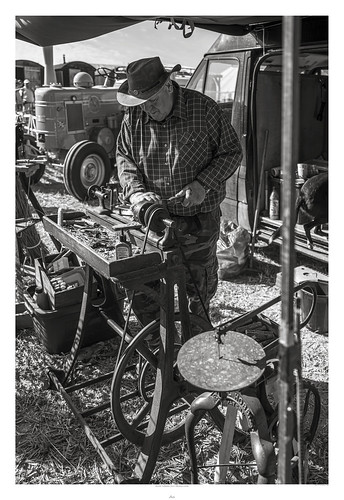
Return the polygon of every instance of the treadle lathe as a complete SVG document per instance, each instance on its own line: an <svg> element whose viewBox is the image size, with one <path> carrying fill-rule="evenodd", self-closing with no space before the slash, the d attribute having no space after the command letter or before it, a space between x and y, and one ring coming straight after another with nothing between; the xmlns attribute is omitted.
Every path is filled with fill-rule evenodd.
<svg viewBox="0 0 344 500"><path fill-rule="evenodd" d="M133 215L129 208L118 203L117 185L104 187L92 186L89 190L90 197L99 199L99 206L87 206L84 217L73 220L73 213L65 213L59 225L54 217L44 216L43 223L46 231L78 256L85 264L85 284L78 326L73 345L62 370L51 367L49 374L53 386L59 390L83 426L89 439L113 474L115 482L149 482L155 466L156 460L161 444L180 438L184 432L183 424L179 424L175 428L164 430L166 419L172 414L188 409L193 399L188 383L174 372L176 321L180 327L181 343L191 337L192 330L205 331L212 328L207 321L188 313L183 258L187 253L188 245L181 251L176 238L178 223L171 219L163 204L143 204L136 206ZM126 479L117 471L104 448L117 441L119 436L110 437L106 442L100 442L89 428L82 414L78 412L70 399L73 388L71 381L77 357L82 344L86 312L91 306L91 287L94 274L100 277L105 300L97 308L114 332L120 336L124 345L128 345L114 370L110 397L113 416L121 435L136 445L141 446L134 477ZM152 352L145 341L154 325L144 328L134 338L130 333L120 308L114 297L112 283L118 283L128 291L147 290L147 284L153 280L160 280L159 292L151 292L160 306L160 319L156 324L160 332L160 353ZM133 352L139 353L147 366L147 362L156 372L154 394L146 402L137 420L133 423L128 422L121 408L120 393L121 379L127 368L125 364ZM119 260L112 256L106 257L73 234L72 227L80 225L80 220L91 221L106 229L116 242L116 234L136 249L136 254ZM221 428L223 417L216 408L211 414ZM149 413L148 426L144 426L143 419ZM176 409L175 400L181 400L181 404ZM175 308L176 300L178 304L178 312Z"/></svg>
<svg viewBox="0 0 344 500"><path fill-rule="evenodd" d="M228 411L226 419L218 407L218 401L211 403L203 397L204 385L177 368L176 355L181 345L187 344L196 333L207 332L207 337L217 334L219 342L215 345L222 346L221 338L227 331L229 340L235 329L257 320L272 326L273 338L267 347L270 356L276 352L278 341L278 325L267 319L261 312L280 301L280 296L257 309L225 323L215 330L209 322L188 312L183 259L193 243L181 246L177 235L184 230L171 218L163 203L141 203L132 210L119 203L116 184L105 187L92 186L89 190L89 197L99 199L99 206L87 206L84 215L78 214L78 219L73 219L73 213L64 213L64 221L56 222L56 217L43 216L44 226L48 233L84 261L86 278L78 326L71 350L62 369L50 367L49 374L52 387L58 389L83 427L87 436L113 475L115 483L149 483L154 470L160 447L182 437L186 422L187 438L192 458L194 483L198 481L193 449L193 428L200 415L207 411L218 428L228 437L228 426L233 419L232 412ZM104 296L102 303L97 305L99 312L122 341L114 371L106 377L111 377L110 402L112 415L119 432L100 442L88 425L85 417L97 413L97 407L83 412L78 411L70 396L83 385L97 383L99 378L72 386L72 375L84 335L86 312L91 306L91 289L94 274L100 278ZM132 295L138 290L149 291L148 283L159 279L159 291L149 290L160 307L160 319L145 327L137 335L132 335L128 326L129 315L125 318L113 292L113 283L118 283ZM111 238L130 245L136 250L130 252L123 258L116 258L115 252L106 256L75 236L71 228L80 225L80 219L106 228ZM133 474L125 478L116 468L105 449L123 437L141 448ZM122 395L121 391L125 375L131 368L133 355L138 355L142 361L135 391L142 395L143 403L134 420L128 421L122 401L128 401L129 395ZM273 482L273 451L270 443L268 464L261 457L262 441L256 435L252 427L251 438L260 471L261 482ZM159 350L153 350L146 341L157 328L160 335ZM180 412L183 417L171 426L166 425L167 420ZM265 369L263 356L259 362L258 378ZM263 413L253 405L250 411L254 415ZM311 286L308 282L297 286L294 291ZM176 342L177 322L180 326L177 351ZM314 309L315 302L304 322L308 320ZM313 417L313 427L317 427L317 418ZM155 377L153 385L149 376L153 373ZM251 359L247 366L254 364Z"/></svg>

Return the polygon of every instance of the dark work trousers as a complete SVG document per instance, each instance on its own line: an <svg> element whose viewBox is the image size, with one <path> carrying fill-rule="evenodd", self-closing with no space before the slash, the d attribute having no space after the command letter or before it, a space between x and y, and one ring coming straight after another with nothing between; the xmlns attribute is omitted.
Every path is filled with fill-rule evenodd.
<svg viewBox="0 0 344 500"><path fill-rule="evenodd" d="M184 265L186 276L186 287L189 311L202 317L207 318L204 307L208 314L210 302L216 292L218 283L218 263L216 253L219 235L221 211L218 208L211 212L202 213L189 217L171 216L177 223L176 236L180 243L186 258L187 266L184 261ZM149 296L143 292L137 290L133 303L133 309L140 322L145 325L154 319L159 318L159 313L160 309L157 303ZM146 284L155 291L159 292L159 281ZM197 292L195 285L197 286L200 298ZM200 299L201 296L203 305Z"/></svg>

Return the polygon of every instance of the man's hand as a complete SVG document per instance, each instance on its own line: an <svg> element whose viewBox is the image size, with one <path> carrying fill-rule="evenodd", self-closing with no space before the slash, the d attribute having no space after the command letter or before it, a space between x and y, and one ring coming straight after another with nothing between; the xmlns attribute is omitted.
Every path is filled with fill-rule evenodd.
<svg viewBox="0 0 344 500"><path fill-rule="evenodd" d="M206 195L206 191L204 187L196 180L191 183L187 185L179 192L174 196L177 198L185 198L181 202L182 205L187 208L201 204L204 200Z"/></svg>
<svg viewBox="0 0 344 500"><path fill-rule="evenodd" d="M131 205L135 205L145 200L148 201L155 203L153 202L159 202L161 198L160 197L160 196L153 192L136 192L138 193L134 193L131 195L129 200Z"/></svg>

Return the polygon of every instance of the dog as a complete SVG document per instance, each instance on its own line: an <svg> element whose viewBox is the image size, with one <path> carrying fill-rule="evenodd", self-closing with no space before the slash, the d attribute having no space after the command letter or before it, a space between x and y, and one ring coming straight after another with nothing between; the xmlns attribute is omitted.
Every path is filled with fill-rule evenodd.
<svg viewBox="0 0 344 500"><path fill-rule="evenodd" d="M295 225L297 220L300 209L301 210L312 219L304 224L303 225L307 241L308 248L313 249L313 240L310 232L312 228L315 228L314 232L318 234L324 234L320 229L322 224L328 223L328 173L324 172L307 179L301 188L296 200L295 209ZM280 234L282 226L280 226L271 236L269 240L270 245Z"/></svg>

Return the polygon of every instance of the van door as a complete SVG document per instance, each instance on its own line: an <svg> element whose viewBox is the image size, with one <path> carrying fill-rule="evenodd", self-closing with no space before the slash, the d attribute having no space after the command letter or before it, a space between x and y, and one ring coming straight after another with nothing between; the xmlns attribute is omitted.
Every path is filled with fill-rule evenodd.
<svg viewBox="0 0 344 500"><path fill-rule="evenodd" d="M249 211L253 191L249 188L250 182L246 177L247 166L247 149L249 108L248 104L250 87L249 80L251 57L251 51L243 51L223 54L207 54L197 68L189 82L187 88L196 90L207 95L216 101L228 116L239 137L243 151L243 160L236 172L228 180L226 186L226 197L221 207L223 218L229 220L250 230Z"/></svg>
<svg viewBox="0 0 344 500"><path fill-rule="evenodd" d="M252 96L253 122L253 132L258 161L258 168L264 167L262 175L264 189L261 198L257 202L260 216L259 227L259 239L268 242L272 234L282 223L282 211L275 217L269 218L269 198L274 187L280 198L280 208L283 201L283 174L281 162L282 130L282 51L272 50L260 59L256 65ZM295 172L295 197L299 194L305 181L311 176L328 171L328 46L320 45L301 48L299 54L299 64L298 141L297 162L305 171ZM302 210L298 214L295 229L295 247L296 251L325 262L328 260L328 227L312 232L313 248L309 248L304 230L303 224L314 218L315 214L309 215ZM327 196L317 209L326 216ZM264 164L262 160L266 133L268 138L264 156ZM280 237L275 243L283 244Z"/></svg>

